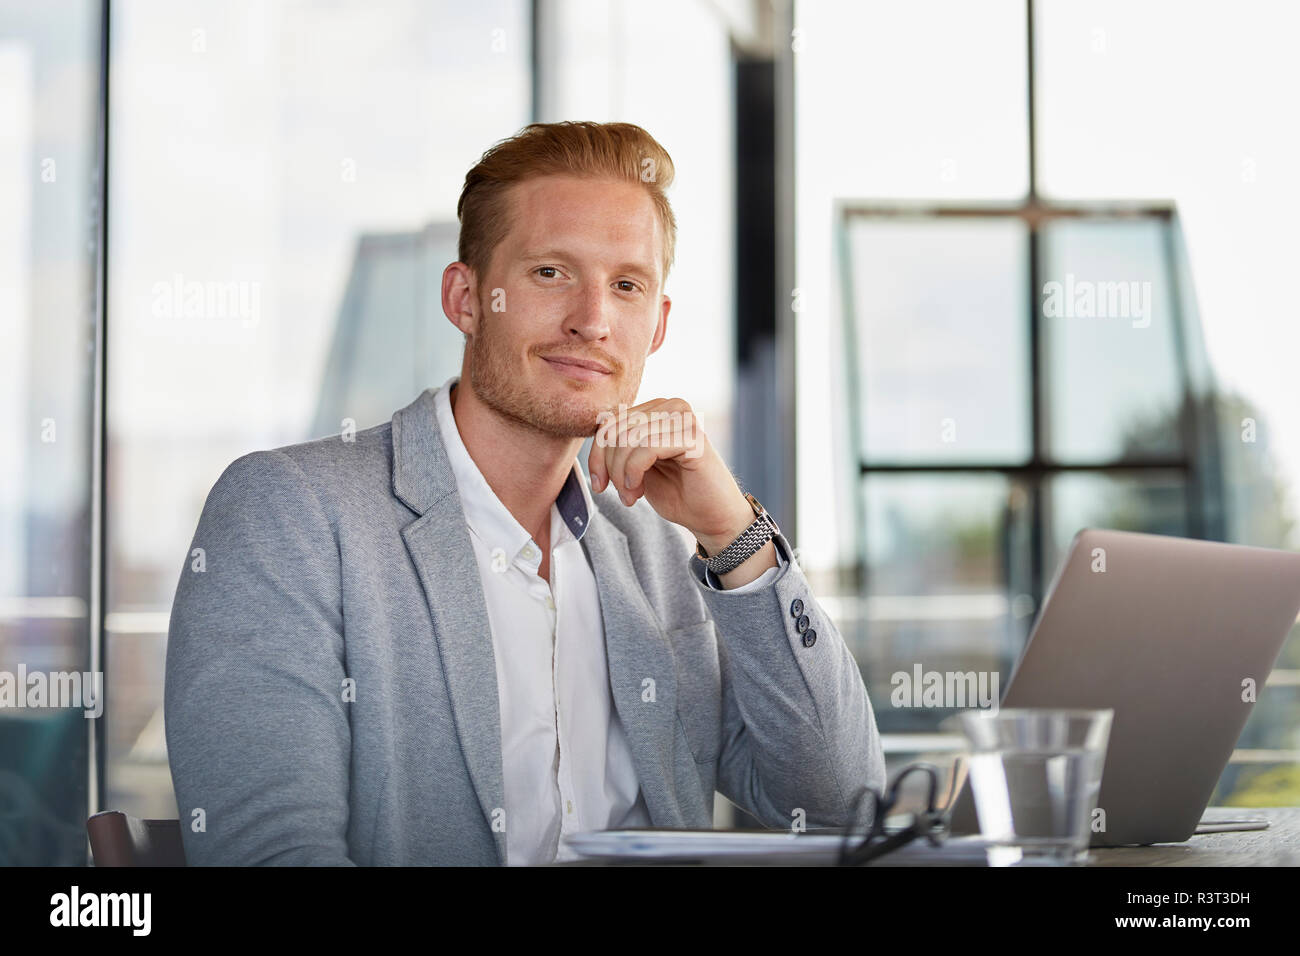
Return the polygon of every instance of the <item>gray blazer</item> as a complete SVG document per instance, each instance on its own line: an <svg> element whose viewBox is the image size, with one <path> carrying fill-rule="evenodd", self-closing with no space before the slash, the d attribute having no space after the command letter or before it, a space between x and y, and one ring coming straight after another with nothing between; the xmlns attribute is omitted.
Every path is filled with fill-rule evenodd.
<svg viewBox="0 0 1300 956"><path fill-rule="evenodd" d="M439 433L430 388L381 427L243 456L226 468L207 499L180 579L170 621L165 684L166 739L187 857L191 864L398 865L505 863L506 840L497 681L486 606L459 496ZM689 532L659 517L643 498L629 509L607 487L582 539L599 588L613 703L623 725L652 822L661 827L711 827L715 789L772 828L845 826L865 787L881 788L885 775L880 739L858 666L791 559L772 583L746 595L709 589ZM806 635L797 631L796 601L810 620Z"/></svg>

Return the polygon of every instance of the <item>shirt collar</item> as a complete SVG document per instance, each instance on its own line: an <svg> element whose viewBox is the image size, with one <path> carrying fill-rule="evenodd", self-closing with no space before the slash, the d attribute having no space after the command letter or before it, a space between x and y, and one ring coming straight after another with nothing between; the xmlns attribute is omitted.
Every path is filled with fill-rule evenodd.
<svg viewBox="0 0 1300 956"><path fill-rule="evenodd" d="M595 509L585 473L574 463L555 504L566 527L576 540L581 540L589 524L590 516Z"/></svg>
<svg viewBox="0 0 1300 956"><path fill-rule="evenodd" d="M532 538L498 498L467 451L456 425L450 401L450 389L459 381L459 376L453 376L435 393L434 402L439 430L456 482L467 522L476 535L491 547L501 547L512 561ZM595 507L585 476L575 462L554 504L566 529L579 541L585 533ZM560 542L552 541L552 548Z"/></svg>

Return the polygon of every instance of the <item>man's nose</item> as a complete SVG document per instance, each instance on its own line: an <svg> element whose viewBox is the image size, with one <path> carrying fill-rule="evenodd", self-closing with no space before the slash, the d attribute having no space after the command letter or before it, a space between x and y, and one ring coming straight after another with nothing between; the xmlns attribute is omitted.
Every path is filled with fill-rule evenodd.
<svg viewBox="0 0 1300 956"><path fill-rule="evenodd" d="M581 289L567 317L566 330L569 334L576 334L588 340L597 340L605 338L610 334L608 297L606 296L604 286L598 283L587 283Z"/></svg>

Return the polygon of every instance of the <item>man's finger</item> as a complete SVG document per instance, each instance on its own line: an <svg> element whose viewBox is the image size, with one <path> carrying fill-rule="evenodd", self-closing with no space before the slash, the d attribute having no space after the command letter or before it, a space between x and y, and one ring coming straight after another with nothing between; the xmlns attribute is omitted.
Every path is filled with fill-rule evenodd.
<svg viewBox="0 0 1300 956"><path fill-rule="evenodd" d="M607 413L602 413L589 455L588 463L593 491L598 493L604 490L608 483L609 475L606 453L616 439L617 427L617 418Z"/></svg>
<svg viewBox="0 0 1300 956"><path fill-rule="evenodd" d="M606 464L609 480L625 504L636 500L626 486L625 464L631 449L626 446L611 446L606 448Z"/></svg>
<svg viewBox="0 0 1300 956"><path fill-rule="evenodd" d="M675 456L676 451L672 449L665 449L653 446L644 446L631 449L624 466L625 479L629 488L639 496L645 493L643 480L645 473L653 467L662 458Z"/></svg>

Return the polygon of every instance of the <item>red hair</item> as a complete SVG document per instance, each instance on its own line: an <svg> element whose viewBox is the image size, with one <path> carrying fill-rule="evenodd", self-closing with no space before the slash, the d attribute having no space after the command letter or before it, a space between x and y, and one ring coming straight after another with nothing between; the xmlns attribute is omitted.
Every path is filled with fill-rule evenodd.
<svg viewBox="0 0 1300 956"><path fill-rule="evenodd" d="M536 177L557 174L579 175L641 184L651 196L664 234L663 275L665 279L674 261L676 230L675 218L665 192L674 179L674 166L668 153L650 134L636 124L567 121L556 123L534 123L488 149L468 173L456 209L461 224L457 257L481 276L486 272L493 252L507 234L510 226L507 193L512 185Z"/></svg>

